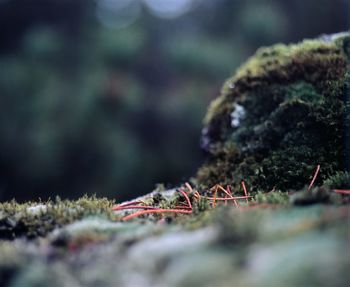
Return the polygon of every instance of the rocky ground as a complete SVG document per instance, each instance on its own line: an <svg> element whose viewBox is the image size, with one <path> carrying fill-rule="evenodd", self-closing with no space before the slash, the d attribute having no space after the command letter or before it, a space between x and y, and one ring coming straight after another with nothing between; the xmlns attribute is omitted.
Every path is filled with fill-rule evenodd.
<svg viewBox="0 0 350 287"><path fill-rule="evenodd" d="M348 271L350 267L350 206L346 204L348 195L336 195L339 204L321 203L318 189L311 191L304 191L287 197L281 194L257 195L247 204L245 200L240 200L237 207L231 202L195 211L191 214L146 215L126 221L120 221L125 215L136 211L128 210L111 213L112 202L89 197L76 202L56 202L20 205L14 203L0 206L0 286L210 286L346 286L350 279ZM176 191L165 191L143 197L144 201L156 198L169 202L177 195Z"/></svg>

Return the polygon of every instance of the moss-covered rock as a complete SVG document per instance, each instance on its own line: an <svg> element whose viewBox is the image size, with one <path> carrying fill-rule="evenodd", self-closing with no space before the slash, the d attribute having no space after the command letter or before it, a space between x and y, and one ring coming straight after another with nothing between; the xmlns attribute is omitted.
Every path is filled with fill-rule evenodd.
<svg viewBox="0 0 350 287"><path fill-rule="evenodd" d="M317 164L321 165L321 171L316 184L320 185L324 181L338 173L346 171L346 132L349 127L349 113L350 107L348 99L349 81L349 47L350 35L345 33L312 40L306 40L298 44L285 45L279 44L271 47L259 49L224 85L220 96L211 103L204 121L205 124L202 137L202 146L208 153L207 161L199 169L195 179L201 188L208 188L216 184L233 184L245 180L252 189L268 191L275 189L283 190L300 189L309 183Z"/></svg>
<svg viewBox="0 0 350 287"><path fill-rule="evenodd" d="M39 236L43 236L54 229L91 215L104 217L109 219L117 217L112 213L112 207L115 202L103 198L89 197L86 196L74 201L55 199L57 200L40 203L31 202L20 204L14 201L2 203L0 203L0 239L12 239L20 237L30 238L35 238Z"/></svg>
<svg viewBox="0 0 350 287"><path fill-rule="evenodd" d="M347 95L348 61L347 34L322 40L307 41L297 45L285 46L280 45L260 50L224 87L222 94L211 106L207 115L203 143L209 154L208 160L198 171L197 179L199 186L193 188L186 184L178 189L165 190L161 185L152 192L129 202L121 203L118 208L113 201L86 196L74 201L56 199L45 202L31 202L20 204L14 201L0 204L0 286L233 286L345 286L349 281L350 259L349 255L350 221L349 195L334 192L334 189L349 189L349 175L346 169L346 131L349 121ZM245 180L250 191L256 191L249 200L238 200L238 204L222 201L218 204L217 198L228 194L216 189L208 190L214 184L239 184L241 179ZM139 203L157 209L180 209L192 204L192 212L183 214L172 213L140 214L135 206ZM314 188L301 187L308 184L318 163L322 167ZM120 222L135 211L132 222ZM292 189L302 189L295 193Z"/></svg>

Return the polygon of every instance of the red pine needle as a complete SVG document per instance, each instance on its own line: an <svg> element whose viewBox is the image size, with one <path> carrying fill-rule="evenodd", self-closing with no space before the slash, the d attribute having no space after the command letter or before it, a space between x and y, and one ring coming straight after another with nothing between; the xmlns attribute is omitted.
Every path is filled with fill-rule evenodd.
<svg viewBox="0 0 350 287"><path fill-rule="evenodd" d="M231 200L236 201L234 200L245 199L251 198L254 196L239 196L230 198L216 197L206 197L204 196L202 197L210 200L211 200L215 201L213 200L220 201Z"/></svg>
<svg viewBox="0 0 350 287"><path fill-rule="evenodd" d="M247 198L246 199L247 204L248 202L248 195L247 190L245 184L245 182L243 181L241 182L244 192L244 193Z"/></svg>
<svg viewBox="0 0 350 287"><path fill-rule="evenodd" d="M222 190L227 196L228 194L229 199L233 199L235 206L238 206L238 204L236 200L232 195L232 193L229 186L228 185L226 191L222 186L218 185L218 188ZM226 206L226 202L225 200L225 204ZM225 197L226 199L226 196Z"/></svg>
<svg viewBox="0 0 350 287"><path fill-rule="evenodd" d="M175 209L181 209L192 210L190 207L181 205L177 205L179 206L175 206Z"/></svg>
<svg viewBox="0 0 350 287"><path fill-rule="evenodd" d="M225 199L224 204L226 206L228 201L227 200L228 196L227 198L227 195L225 195Z"/></svg>
<svg viewBox="0 0 350 287"><path fill-rule="evenodd" d="M192 192L193 190L191 186L187 181L185 184L185 185L189 190L189 192Z"/></svg>
<svg viewBox="0 0 350 287"><path fill-rule="evenodd" d="M129 202L117 205L115 206L118 207L124 207L132 205L135 205L143 203L143 201L132 201L134 202Z"/></svg>
<svg viewBox="0 0 350 287"><path fill-rule="evenodd" d="M213 208L216 208L216 200L218 188L217 184L215 187L213 202Z"/></svg>
<svg viewBox="0 0 350 287"><path fill-rule="evenodd" d="M232 194L231 194L225 189L220 185L217 185L218 189L219 189L225 193L225 194L229 196L230 199L232 196Z"/></svg>
<svg viewBox="0 0 350 287"><path fill-rule="evenodd" d="M231 187L228 185L227 184L226 190L227 192L230 196L231 198L232 196Z"/></svg>
<svg viewBox="0 0 350 287"><path fill-rule="evenodd" d="M149 214L166 213L185 214L191 214L192 212L192 210L188 210L172 209L156 209L154 210L145 210L136 212L132 214L126 216L121 219L123 221L127 221L141 215Z"/></svg>
<svg viewBox="0 0 350 287"><path fill-rule="evenodd" d="M129 205L127 206L117 206L112 208L112 210L116 211L120 210L135 209L156 209L155 207L147 206L133 205Z"/></svg>
<svg viewBox="0 0 350 287"><path fill-rule="evenodd" d="M198 199L196 200L200 200L201 197L198 191L197 190L194 194L194 196Z"/></svg>
<svg viewBox="0 0 350 287"><path fill-rule="evenodd" d="M350 190L345 190L337 189L332 190L336 193L350 195Z"/></svg>
<svg viewBox="0 0 350 287"><path fill-rule="evenodd" d="M233 198L230 186L228 184L226 189L231 198ZM239 205L235 199L234 200L234 204L237 208Z"/></svg>
<svg viewBox="0 0 350 287"><path fill-rule="evenodd" d="M307 190L309 192L313 186L318 174L320 170L320 165L317 165L317 167L312 180Z"/></svg>
<svg viewBox="0 0 350 287"><path fill-rule="evenodd" d="M180 189L179 192L180 190L180 192L185 198L189 207L192 209L192 205L190 200L188 196L185 191L184 191Z"/></svg>
<svg viewBox="0 0 350 287"><path fill-rule="evenodd" d="M115 211L127 209L142 209L124 217L120 220L127 221L141 215L152 214L170 213L181 214L192 214L192 206L191 201L187 193L182 189L177 190L184 196L187 204L181 203L172 209L163 209L145 205L145 202L141 201L136 201L130 202L123 204L114 206L113 209ZM221 185L216 185L209 190L213 192L213 197L202 196L204 198L212 201L213 208L215 208L217 204L217 201L224 201L224 204L227 205L228 201L232 200L234 202L235 206L239 206L237 200L245 198L248 203L248 198L253 197L248 195L244 182L242 182L243 189L245 193L245 196L233 196L229 186L225 190ZM186 188L192 193L194 191L189 183L185 183ZM195 199L198 200L202 197L197 190L194 194ZM225 195L225 197L218 197L218 191L221 190Z"/></svg>

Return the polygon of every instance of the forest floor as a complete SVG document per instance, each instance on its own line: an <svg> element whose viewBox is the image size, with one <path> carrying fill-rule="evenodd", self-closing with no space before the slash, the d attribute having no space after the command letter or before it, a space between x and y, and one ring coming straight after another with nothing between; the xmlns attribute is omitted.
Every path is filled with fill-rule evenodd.
<svg viewBox="0 0 350 287"><path fill-rule="evenodd" d="M247 198L219 202L219 194L206 208L196 202L195 196L183 189L190 199L192 213L156 213L132 216L147 208L123 209L142 202L143 207L147 203L160 206L158 210L166 209L165 203L177 198L177 204L182 201L180 210L188 210L186 197L175 190L157 192L130 202L117 205L104 199L86 198L73 202L56 200L52 202L23 204L3 203L0 207L0 286L149 286L298 286L346 286L350 280L350 208L347 194L340 195L341 204L331 204L325 200L309 200L321 197L319 191L307 191L289 196L282 194L256 195L247 202Z"/></svg>

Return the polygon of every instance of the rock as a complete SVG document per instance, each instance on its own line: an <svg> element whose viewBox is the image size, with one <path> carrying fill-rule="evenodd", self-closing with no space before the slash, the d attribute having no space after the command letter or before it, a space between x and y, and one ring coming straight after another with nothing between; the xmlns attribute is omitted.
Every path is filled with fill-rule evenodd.
<svg viewBox="0 0 350 287"><path fill-rule="evenodd" d="M82 219L56 230L40 240L17 239L13 241L0 241L0 286L7 286L193 286L300 286L345 286L349 281L348 269L350 265L349 248L349 206L340 207L319 205L305 208L289 208L249 210L245 211L226 206L212 210L213 220L198 228L194 229L186 224L163 225L135 222L111 222L105 219L97 218ZM64 239L64 244L57 244L57 238Z"/></svg>
<svg viewBox="0 0 350 287"><path fill-rule="evenodd" d="M239 184L241 180L245 180L252 190L269 191L276 188L285 191L289 189L300 189L309 183L317 165L321 165L321 170L317 184L321 184L335 174L346 170L346 133L349 129L349 77L348 73L350 33L342 33L313 40L306 40L297 44L285 45L279 44L271 47L259 49L246 63L241 66L233 77L227 80L222 89L221 95L210 104L204 123L202 138L202 146L208 154L207 161L197 170L196 181L200 187L207 189L216 184Z"/></svg>

